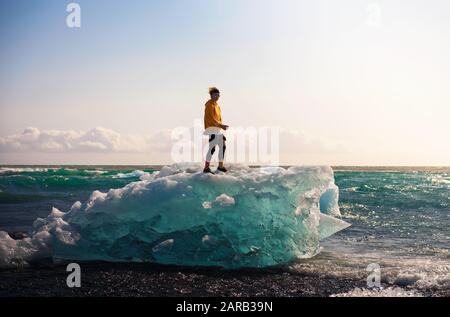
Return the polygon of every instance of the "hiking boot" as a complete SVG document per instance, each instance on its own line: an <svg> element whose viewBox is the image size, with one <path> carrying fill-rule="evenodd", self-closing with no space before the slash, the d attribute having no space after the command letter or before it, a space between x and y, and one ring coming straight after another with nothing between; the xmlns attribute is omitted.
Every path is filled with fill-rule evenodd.
<svg viewBox="0 0 450 317"><path fill-rule="evenodd" d="M204 168L203 173L209 173L214 174L209 167L205 167L207 168Z"/></svg>
<svg viewBox="0 0 450 317"><path fill-rule="evenodd" d="M225 173L228 171L225 167L218 167L217 170Z"/></svg>

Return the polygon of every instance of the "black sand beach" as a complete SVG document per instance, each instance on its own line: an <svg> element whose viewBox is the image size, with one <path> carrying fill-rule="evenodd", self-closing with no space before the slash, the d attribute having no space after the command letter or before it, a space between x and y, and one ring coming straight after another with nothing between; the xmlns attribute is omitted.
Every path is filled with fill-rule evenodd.
<svg viewBox="0 0 450 317"><path fill-rule="evenodd" d="M97 262L81 264L81 288L69 288L66 284L67 273L65 265L34 267L0 270L0 297L33 296L127 296L169 296L173 297L182 296L213 296L250 297L257 296L261 297L276 296L287 297L310 296L327 296L337 293L346 292L358 287L365 287L365 280L337 279L335 277L299 274L288 272L284 269L244 270L235 271L212 268L188 268L136 263L107 263Z"/></svg>
<svg viewBox="0 0 450 317"><path fill-rule="evenodd" d="M356 278L340 278L324 274L307 274L281 268L266 269L230 270L224 270L216 268L192 268L160 265L145 263L123 263L90 262L81 264L81 288L69 288L66 284L67 273L65 265L29 267L0 270L0 297L82 297L86 296L113 297L287 297L326 297L337 294L350 292L356 288L366 289L366 279ZM422 292L421 296L446 297L450 296L449 290L436 291L430 290L430 292ZM398 285L382 283L383 289L395 287L399 290Z"/></svg>

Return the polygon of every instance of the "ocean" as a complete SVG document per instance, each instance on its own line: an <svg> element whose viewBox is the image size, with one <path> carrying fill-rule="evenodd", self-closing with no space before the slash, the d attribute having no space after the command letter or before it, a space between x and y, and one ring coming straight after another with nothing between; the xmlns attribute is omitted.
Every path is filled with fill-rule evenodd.
<svg viewBox="0 0 450 317"><path fill-rule="evenodd" d="M334 167L335 182L339 189L339 205L343 219L352 226L323 241L321 253L313 258L292 263L285 271L315 276L330 275L338 278L350 278L364 281L370 277L374 267L378 269L383 287L376 289L365 288L360 286L344 293L337 293L333 296L354 296L370 294L412 296L431 295L435 293L446 294L450 293L450 168L390 168ZM86 201L95 189L104 192L112 188L120 188L158 170L159 166L19 166L2 166L0 170L0 231L15 232L27 232L36 218L45 218L53 207L66 211L77 201Z"/></svg>

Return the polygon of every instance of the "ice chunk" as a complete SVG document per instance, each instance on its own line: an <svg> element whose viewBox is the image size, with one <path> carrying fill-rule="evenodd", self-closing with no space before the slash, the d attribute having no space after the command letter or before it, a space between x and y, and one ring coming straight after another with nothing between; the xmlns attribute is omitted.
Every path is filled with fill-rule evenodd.
<svg viewBox="0 0 450 317"><path fill-rule="evenodd" d="M228 174L218 175L201 173L201 166L176 164L165 167L151 177L147 177L118 189L113 189L105 193L94 191L86 203L76 202L69 211L64 212L54 209L47 218L36 220L29 238L17 241L13 240L4 232L0 232L0 266L34 261L42 255L74 260L145 261L167 264L202 266L220 266L228 268L251 267L263 267L285 264L297 259L312 257L320 251L319 241L350 225L334 217L339 216L338 199L338 188L334 183L333 170L329 167L252 168L244 166L230 166Z"/></svg>

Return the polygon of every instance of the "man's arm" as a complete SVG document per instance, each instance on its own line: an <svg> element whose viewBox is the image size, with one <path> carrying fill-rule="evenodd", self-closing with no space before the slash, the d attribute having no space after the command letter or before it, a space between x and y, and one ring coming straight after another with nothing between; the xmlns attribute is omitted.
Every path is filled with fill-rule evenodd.
<svg viewBox="0 0 450 317"><path fill-rule="evenodd" d="M227 125L223 125L220 121L216 119L214 107L210 106L207 106L206 109L206 115L208 119L209 120L210 120L213 126L218 127L225 130L229 127Z"/></svg>

